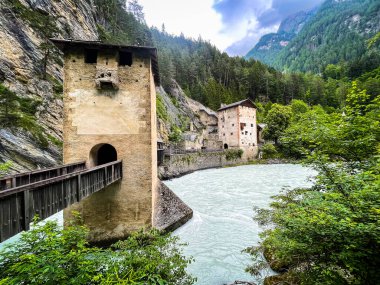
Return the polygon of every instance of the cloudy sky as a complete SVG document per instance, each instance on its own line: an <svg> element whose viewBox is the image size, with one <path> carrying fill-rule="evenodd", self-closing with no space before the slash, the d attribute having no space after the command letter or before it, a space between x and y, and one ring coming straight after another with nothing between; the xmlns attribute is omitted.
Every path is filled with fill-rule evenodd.
<svg viewBox="0 0 380 285"><path fill-rule="evenodd" d="M231 55L244 55L255 45L262 35L272 32L276 32L281 20L290 15L302 10L306 10L314 7L325 0L139 0L139 3L144 7L145 17L148 25L161 27L164 22L167 32L178 35L182 32L189 37L198 38L199 34L203 39L209 40L220 49L226 51Z"/></svg>

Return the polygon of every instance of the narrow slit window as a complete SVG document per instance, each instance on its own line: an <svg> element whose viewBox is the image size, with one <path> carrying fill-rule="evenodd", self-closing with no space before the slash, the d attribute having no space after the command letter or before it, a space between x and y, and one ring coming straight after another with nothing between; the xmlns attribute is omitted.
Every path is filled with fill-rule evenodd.
<svg viewBox="0 0 380 285"><path fill-rule="evenodd" d="M122 66L131 66L132 64L132 53L128 52L124 52L120 51L119 54L119 65Z"/></svg>
<svg viewBox="0 0 380 285"><path fill-rule="evenodd" d="M86 49L85 52L85 63L91 63L89 64L97 63L97 61L98 51L94 49Z"/></svg>

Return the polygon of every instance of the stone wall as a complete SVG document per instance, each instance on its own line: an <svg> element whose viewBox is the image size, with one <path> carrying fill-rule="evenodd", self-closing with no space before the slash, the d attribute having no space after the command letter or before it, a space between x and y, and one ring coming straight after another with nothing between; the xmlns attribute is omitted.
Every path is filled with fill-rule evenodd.
<svg viewBox="0 0 380 285"><path fill-rule="evenodd" d="M163 180L177 177L199 170L213 168L218 168L220 167L245 163L248 161L245 157L244 152L242 158L226 158L232 155L227 155L228 153L232 154L236 154L239 149L235 150L230 150L218 152L200 152L184 154L176 154L169 157L165 157L164 163L158 168L158 172L159 178Z"/></svg>
<svg viewBox="0 0 380 285"><path fill-rule="evenodd" d="M106 242L125 238L129 233L142 227L150 227L152 223L152 211L154 200L154 191L157 181L156 118L155 113L156 97L152 75L150 58L133 52L133 63L129 66L118 65L117 58L118 54L116 49L99 49L97 63L85 63L83 48L66 51L65 56L64 107L65 118L64 123L64 164L86 160L89 167L94 166L93 152L96 157L99 146L106 144L113 146L117 153L117 160L123 160L123 178L121 182L112 185L94 194L64 211L64 220L70 219L72 209L80 212L85 224L90 228L90 242ZM95 79L99 69L117 71L119 88L115 90L97 90Z"/></svg>

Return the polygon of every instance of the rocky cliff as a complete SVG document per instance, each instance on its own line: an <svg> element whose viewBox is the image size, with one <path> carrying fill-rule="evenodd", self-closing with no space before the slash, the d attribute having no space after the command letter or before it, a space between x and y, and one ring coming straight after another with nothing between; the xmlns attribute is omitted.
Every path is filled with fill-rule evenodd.
<svg viewBox="0 0 380 285"><path fill-rule="evenodd" d="M65 1L33 0L0 0L0 80L5 87L16 94L19 100L26 99L30 102L34 102L36 106L35 112L30 117L35 126L14 124L8 125L0 130L0 162L12 160L12 171L21 171L60 164L61 158L60 144L62 136L62 62L59 56L48 60L46 79L41 74L41 62L44 57L44 51L42 47L44 40L43 35L35 28L32 16L41 17L48 15L56 20L55 24L57 28L56 35L66 38L76 38L90 40L98 39L96 23L94 16L94 8L90 2L69 0Z"/></svg>
<svg viewBox="0 0 380 285"><path fill-rule="evenodd" d="M261 38L254 48L249 51L245 57L246 59L253 58L263 62L270 65L273 65L275 59L279 52L286 47L297 34L301 31L304 26L316 13L318 9L314 7L314 9L307 11L301 11L290 16L284 19L281 23L277 33L273 33L265 35Z"/></svg>
<svg viewBox="0 0 380 285"><path fill-rule="evenodd" d="M92 0L64 0L60 1L42 0L0 0L0 85L17 96L12 101L18 101L11 106L17 111L16 119L0 126L0 162L12 161L11 172L18 172L51 166L61 163L62 157L62 124L63 118L62 107L62 70L63 64L61 54L48 44L47 37L71 38L85 40L98 40L98 23L105 24ZM174 81L168 95L161 87L157 88L159 137L168 143L170 134L175 130L186 131L193 125L201 133L204 127L179 86ZM0 97L0 108L6 98Z"/></svg>

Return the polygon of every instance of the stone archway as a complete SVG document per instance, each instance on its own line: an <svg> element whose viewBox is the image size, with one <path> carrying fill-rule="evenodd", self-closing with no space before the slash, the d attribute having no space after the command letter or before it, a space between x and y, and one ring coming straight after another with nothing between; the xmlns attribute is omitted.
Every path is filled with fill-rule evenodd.
<svg viewBox="0 0 380 285"><path fill-rule="evenodd" d="M228 144L224 144L224 149L228 149L228 147L229 149Z"/></svg>
<svg viewBox="0 0 380 285"><path fill-rule="evenodd" d="M112 162L117 160L117 152L116 150L112 145L104 143L105 144L100 144L96 145L91 149L90 154L90 162L91 166L96 166Z"/></svg>

